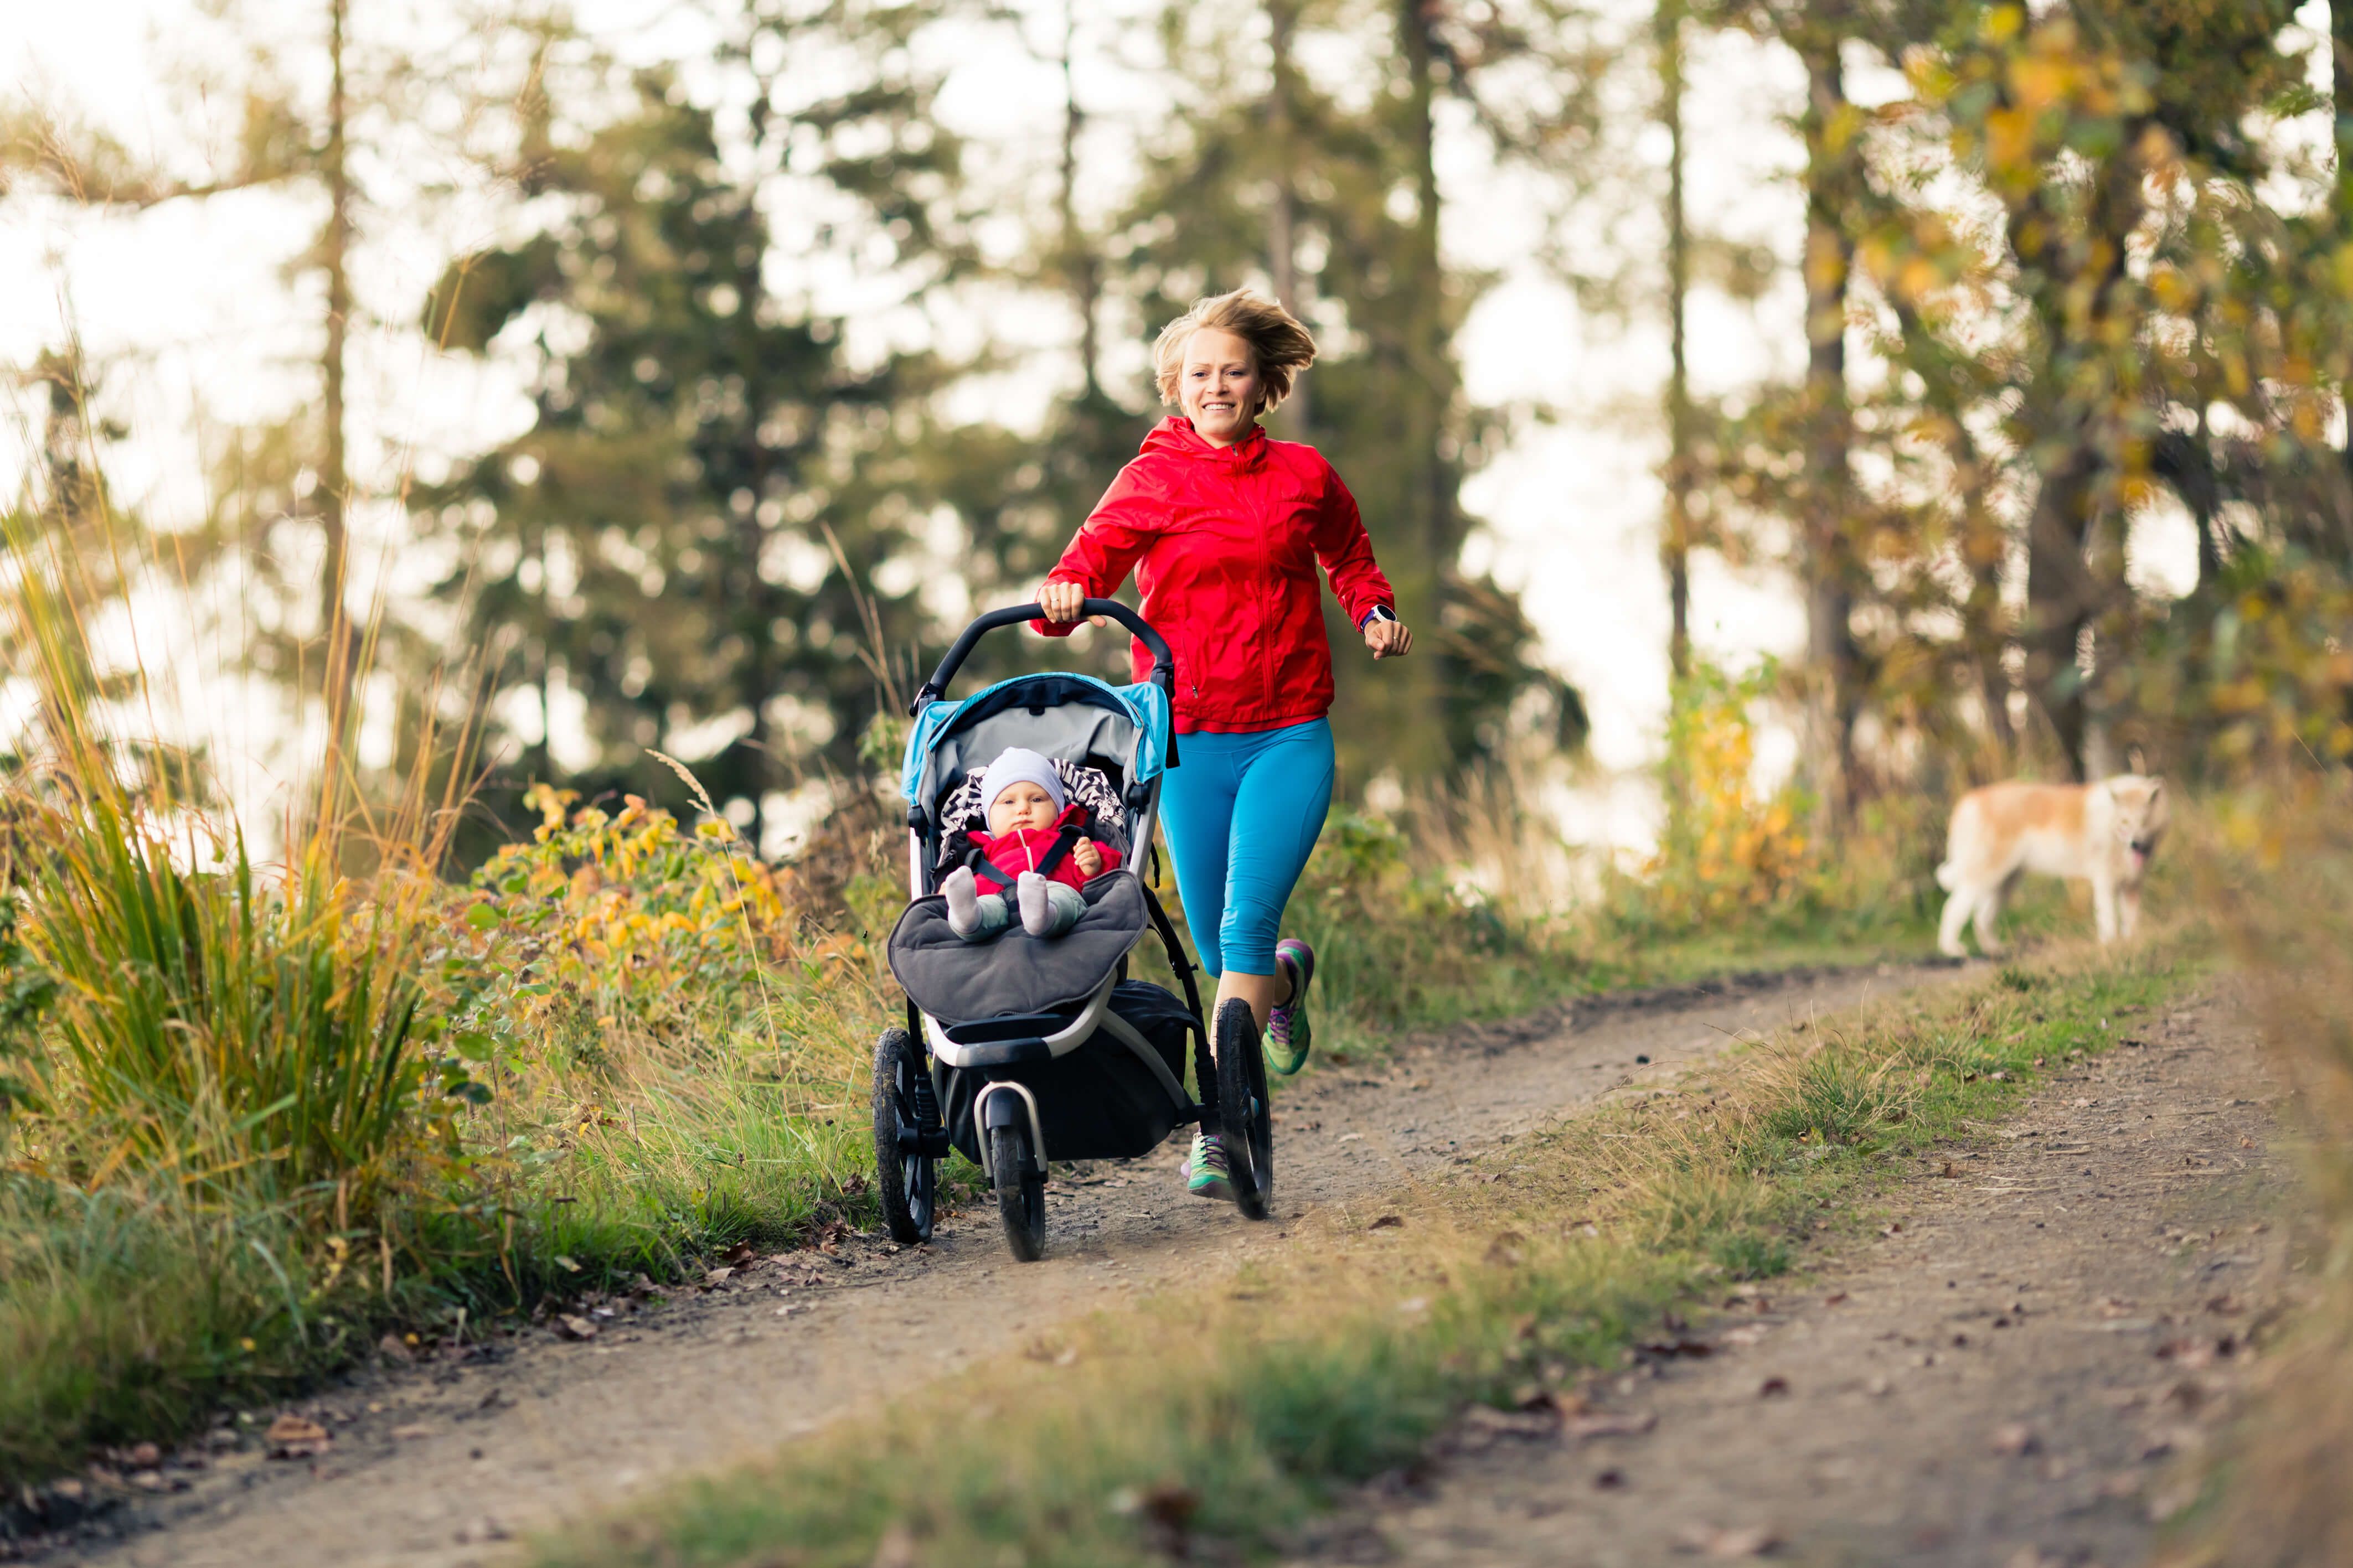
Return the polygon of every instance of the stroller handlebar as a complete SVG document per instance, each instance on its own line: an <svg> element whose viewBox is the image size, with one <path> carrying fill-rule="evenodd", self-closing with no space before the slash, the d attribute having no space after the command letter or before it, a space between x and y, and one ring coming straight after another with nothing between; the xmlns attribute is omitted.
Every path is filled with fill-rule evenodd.
<svg viewBox="0 0 2353 1568"><path fill-rule="evenodd" d="M951 647L927 682L919 689L910 707L911 716L919 715L925 705L941 697L980 637L993 630L1044 618L1043 607L1035 602L986 612L969 624ZM1144 644L1155 661L1149 678L1166 692L1173 694L1176 670L1172 653L1165 638L1135 611L1115 600L1089 597L1082 603L1081 617L1103 616L1119 623Z"/></svg>

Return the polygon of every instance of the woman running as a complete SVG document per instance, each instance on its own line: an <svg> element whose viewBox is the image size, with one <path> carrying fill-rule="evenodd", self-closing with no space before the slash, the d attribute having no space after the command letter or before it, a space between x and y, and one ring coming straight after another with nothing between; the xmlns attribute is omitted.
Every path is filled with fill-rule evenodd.
<svg viewBox="0 0 2353 1568"><path fill-rule="evenodd" d="M1412 647L1349 490L1314 447L1269 439L1256 421L1282 400L1317 350L1305 328L1279 305L1246 289L1199 300L1159 334L1154 356L1162 401L1179 409L1153 430L1082 526L1038 594L1048 635L1069 635L1087 597L1110 597L1134 571L1146 616L1176 654L1175 730L1185 738L1163 787L1163 808L1185 912L1206 969L1218 979L1218 1005L1242 998L1265 1033L1269 1062L1280 1074L1296 1073L1312 1044L1304 1003L1314 958L1306 942L1278 937L1281 914L1324 823L1334 782L1333 669L1322 610L1318 563L1375 658L1404 657ZM1188 1188L1202 1196L1232 1197L1225 1153L1218 1141L1197 1134L1188 1163ZM1140 641L1134 649L1140 681L1150 663Z"/></svg>

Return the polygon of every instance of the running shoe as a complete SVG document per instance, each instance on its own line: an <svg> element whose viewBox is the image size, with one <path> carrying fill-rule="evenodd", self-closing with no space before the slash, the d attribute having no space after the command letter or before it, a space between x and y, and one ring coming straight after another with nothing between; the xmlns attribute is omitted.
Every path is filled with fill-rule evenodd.
<svg viewBox="0 0 2353 1568"><path fill-rule="evenodd" d="M1292 983L1290 1001L1269 1010L1264 1049L1268 1065L1279 1075L1289 1076L1297 1073L1306 1061L1312 1046L1312 1028L1305 1006L1305 996L1315 968L1313 947L1300 939L1284 939L1277 944L1276 960L1289 973Z"/></svg>
<svg viewBox="0 0 2353 1568"><path fill-rule="evenodd" d="M1233 1202L1234 1197L1227 1155L1220 1140L1206 1134L1196 1134L1186 1166L1187 1187L1194 1195Z"/></svg>

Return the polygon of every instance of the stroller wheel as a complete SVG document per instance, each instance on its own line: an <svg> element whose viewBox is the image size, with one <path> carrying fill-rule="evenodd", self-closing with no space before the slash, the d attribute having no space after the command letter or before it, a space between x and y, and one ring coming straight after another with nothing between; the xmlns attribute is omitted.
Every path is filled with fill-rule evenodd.
<svg viewBox="0 0 2353 1568"><path fill-rule="evenodd" d="M1036 1261L1043 1255L1045 1234L1044 1173L1032 1168L1028 1133L1020 1127L1000 1127L989 1132L991 1163L996 1194L1009 1248L1018 1261Z"/></svg>
<svg viewBox="0 0 2353 1568"><path fill-rule="evenodd" d="M933 1087L919 1047L906 1030L893 1027L883 1032L876 1047L873 1078L873 1101L877 1191L888 1231L902 1245L929 1240L934 1223L938 1162L923 1150L939 1120Z"/></svg>
<svg viewBox="0 0 2353 1568"><path fill-rule="evenodd" d="M1265 1219L1271 1211L1272 1181L1271 1119L1261 1037L1248 1003L1238 998L1226 1001L1216 1016L1218 1105L1220 1130L1237 1205L1247 1218Z"/></svg>

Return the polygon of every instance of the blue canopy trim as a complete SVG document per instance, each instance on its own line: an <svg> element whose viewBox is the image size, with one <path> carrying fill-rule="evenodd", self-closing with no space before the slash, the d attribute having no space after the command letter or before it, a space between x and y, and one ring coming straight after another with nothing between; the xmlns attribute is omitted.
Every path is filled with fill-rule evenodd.
<svg viewBox="0 0 2353 1568"><path fill-rule="evenodd" d="M1158 776L1165 770L1174 722L1167 695L1149 681L1115 687L1091 676L1063 674L1059 679L1080 681L1097 689L1136 724L1140 734L1131 777L1140 782ZM926 705L915 720L907 746L902 774L902 797L915 801L925 760L937 739L962 712L1004 688L1035 677L1015 677L955 701L935 700Z"/></svg>

